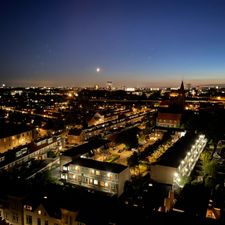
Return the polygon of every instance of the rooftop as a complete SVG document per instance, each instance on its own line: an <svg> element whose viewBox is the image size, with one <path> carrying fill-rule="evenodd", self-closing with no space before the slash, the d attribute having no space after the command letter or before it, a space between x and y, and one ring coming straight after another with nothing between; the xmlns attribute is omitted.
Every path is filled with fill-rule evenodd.
<svg viewBox="0 0 225 225"><path fill-rule="evenodd" d="M73 135L77 136L81 134L82 130L83 129L79 129L76 128L72 129L71 129L68 134L69 135Z"/></svg>
<svg viewBox="0 0 225 225"><path fill-rule="evenodd" d="M167 166L173 167L177 168L182 160L184 159L187 153L188 152L195 141L198 134L188 133L186 135L182 137L172 146L162 155L157 163L157 164Z"/></svg>
<svg viewBox="0 0 225 225"><path fill-rule="evenodd" d="M89 152L94 149L96 149L100 147L101 147L109 142L109 141L102 139L94 139L96 140L92 140L87 143L77 146L74 147L64 152L63 153L64 156L68 156L76 158L79 157L84 154Z"/></svg>
<svg viewBox="0 0 225 225"><path fill-rule="evenodd" d="M13 124L1 123L0 126L0 138L3 138L11 136L25 132L30 131L33 129L25 125L17 125Z"/></svg>
<svg viewBox="0 0 225 225"><path fill-rule="evenodd" d="M102 162L89 159L79 158L72 162L73 164L85 167L96 169L104 171L114 172L115 173L119 173L126 169L128 167L123 165L112 163L106 162Z"/></svg>
<svg viewBox="0 0 225 225"><path fill-rule="evenodd" d="M171 113L163 113L159 112L158 115L158 119L169 120L181 120L181 114Z"/></svg>

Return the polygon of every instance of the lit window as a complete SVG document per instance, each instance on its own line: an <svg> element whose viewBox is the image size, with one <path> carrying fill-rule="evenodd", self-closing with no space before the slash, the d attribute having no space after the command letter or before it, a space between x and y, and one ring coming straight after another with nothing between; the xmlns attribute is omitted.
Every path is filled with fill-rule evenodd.
<svg viewBox="0 0 225 225"><path fill-rule="evenodd" d="M111 179L112 178L112 174L111 173L107 173L107 177Z"/></svg>
<svg viewBox="0 0 225 225"><path fill-rule="evenodd" d="M97 171L96 169L96 175L100 175L100 171Z"/></svg>
<svg viewBox="0 0 225 225"><path fill-rule="evenodd" d="M94 174L94 169L91 169L91 173Z"/></svg>
<svg viewBox="0 0 225 225"><path fill-rule="evenodd" d="M41 210L38 210L38 214L41 215Z"/></svg>
<svg viewBox="0 0 225 225"><path fill-rule="evenodd" d="M98 180L94 180L94 184L97 185L98 185Z"/></svg>
<svg viewBox="0 0 225 225"><path fill-rule="evenodd" d="M93 183L93 179L89 179L89 184L92 184Z"/></svg>
<svg viewBox="0 0 225 225"><path fill-rule="evenodd" d="M105 186L104 181L100 181L100 186L103 187Z"/></svg>
<svg viewBox="0 0 225 225"><path fill-rule="evenodd" d="M179 175L176 171L174 174L174 177L178 177Z"/></svg>
<svg viewBox="0 0 225 225"><path fill-rule="evenodd" d="M67 179L67 174L61 174L61 178L63 179Z"/></svg>
<svg viewBox="0 0 225 225"><path fill-rule="evenodd" d="M24 205L24 208L27 210L32 211L32 206L28 205Z"/></svg>
<svg viewBox="0 0 225 225"><path fill-rule="evenodd" d="M109 185L106 181L105 183L105 187L108 187Z"/></svg>
<svg viewBox="0 0 225 225"><path fill-rule="evenodd" d="M75 166L75 170L78 170L80 168L77 166Z"/></svg>

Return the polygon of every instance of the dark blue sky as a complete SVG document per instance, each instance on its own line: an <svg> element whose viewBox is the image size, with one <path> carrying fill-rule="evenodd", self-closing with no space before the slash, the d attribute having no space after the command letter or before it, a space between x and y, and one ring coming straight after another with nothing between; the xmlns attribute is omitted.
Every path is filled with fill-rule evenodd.
<svg viewBox="0 0 225 225"><path fill-rule="evenodd" d="M109 80L118 85L153 86L160 84L162 86L179 83L182 78L187 82L196 83L225 82L225 0L219 0L120 0L17 0L0 0L0 81L12 85L68 85L72 86L102 84ZM95 72L97 67L101 68L100 73Z"/></svg>

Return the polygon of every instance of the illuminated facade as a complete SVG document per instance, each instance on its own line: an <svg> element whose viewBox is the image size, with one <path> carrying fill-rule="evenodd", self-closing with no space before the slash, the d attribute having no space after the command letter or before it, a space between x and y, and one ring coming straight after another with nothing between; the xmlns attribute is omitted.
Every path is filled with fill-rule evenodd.
<svg viewBox="0 0 225 225"><path fill-rule="evenodd" d="M128 167L122 165L111 163L95 161L93 160L80 158L75 161L64 165L62 169L61 178L65 180L65 182L93 189L98 191L102 191L120 196L123 192L125 182L130 179L130 172Z"/></svg>
<svg viewBox="0 0 225 225"><path fill-rule="evenodd" d="M15 166L25 163L34 158L39 160L47 158L47 152L53 149L58 148L61 142L60 140L62 140L55 137L56 138L46 138L24 146L19 147L14 149L9 152L6 152L2 154L0 154L0 171L3 170L7 170L12 168Z"/></svg>
<svg viewBox="0 0 225 225"><path fill-rule="evenodd" d="M206 145L207 141L204 135L198 135L190 137L188 136L182 138L186 139L182 142L178 143L177 147L173 147L165 153L157 163L151 166L151 178L157 182L166 184L171 185L175 188L178 187L183 187L185 183L187 178L191 173L195 165L198 160L201 153L204 149Z"/></svg>
<svg viewBox="0 0 225 225"><path fill-rule="evenodd" d="M71 129L68 134L67 138L67 142L70 144L81 144L83 142L84 138L84 132L80 129Z"/></svg>
<svg viewBox="0 0 225 225"><path fill-rule="evenodd" d="M207 141L207 138L205 138L205 135L199 135L196 140L194 144L191 147L184 158L180 163L178 167L176 172L174 173L173 184L179 186L179 187L183 187L183 184L182 180L189 176L190 176L191 172L194 168L195 165L199 158L201 153L204 149L206 145Z"/></svg>
<svg viewBox="0 0 225 225"><path fill-rule="evenodd" d="M32 142L33 140L33 135L32 130L26 130L28 131L21 132L11 135L0 138L0 153L3 153L11 149L18 147L18 146L28 144Z"/></svg>
<svg viewBox="0 0 225 225"><path fill-rule="evenodd" d="M156 125L159 127L165 127L178 128L180 127L181 119L181 114L165 113L158 113L158 116L156 121Z"/></svg>

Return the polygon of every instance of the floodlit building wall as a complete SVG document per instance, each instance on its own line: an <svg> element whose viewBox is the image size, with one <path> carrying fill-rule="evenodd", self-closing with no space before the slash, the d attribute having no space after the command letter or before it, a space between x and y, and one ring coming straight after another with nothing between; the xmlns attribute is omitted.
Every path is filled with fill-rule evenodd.
<svg viewBox="0 0 225 225"><path fill-rule="evenodd" d="M156 181L160 183L162 183L172 185L173 183L173 181L174 175L177 170L176 168L167 166L157 165L152 165L151 168L151 178Z"/></svg>
<svg viewBox="0 0 225 225"><path fill-rule="evenodd" d="M118 186L118 196L119 196L123 193L124 189L125 182L129 180L130 178L130 171L128 167L127 169L126 169L119 174L119 178L117 179L119 179Z"/></svg>
<svg viewBox="0 0 225 225"><path fill-rule="evenodd" d="M121 173L117 173L109 171L105 171L86 167L76 165L72 164L67 165L69 166L63 166L63 171L61 175L61 178L66 180L66 182L93 189L118 195L118 196L122 194L124 189L124 185L126 181L130 179L130 173L128 168L127 168L123 171Z"/></svg>
<svg viewBox="0 0 225 225"><path fill-rule="evenodd" d="M6 137L0 139L0 153L3 153L11 149L18 147L18 146L28 144L32 142L33 140L33 135L32 131L27 131L18 134Z"/></svg>

